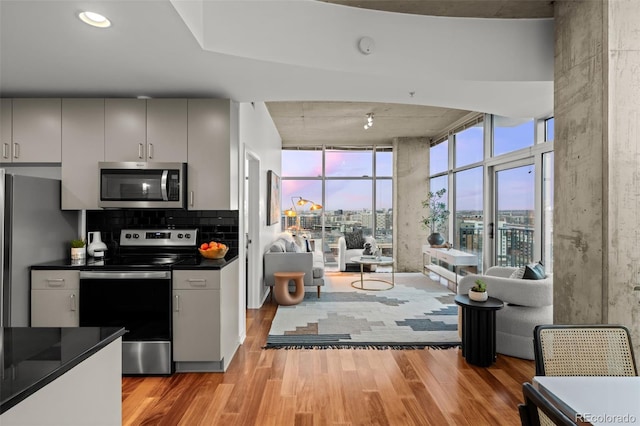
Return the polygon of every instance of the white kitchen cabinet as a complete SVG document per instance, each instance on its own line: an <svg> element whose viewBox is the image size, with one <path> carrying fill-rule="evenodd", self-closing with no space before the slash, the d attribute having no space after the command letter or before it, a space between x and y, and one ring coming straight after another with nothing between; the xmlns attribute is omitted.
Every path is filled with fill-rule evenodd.
<svg viewBox="0 0 640 426"><path fill-rule="evenodd" d="M12 158L12 103L11 99L0 99L0 138L1 150L0 163L4 163L11 162Z"/></svg>
<svg viewBox="0 0 640 426"><path fill-rule="evenodd" d="M27 425L52 426L67 425L122 425L122 337L117 339L80 362L76 363L62 355L61 359L48 361L37 360L11 364L11 374L19 375L30 374L30 375L43 374L41 365L48 363L56 366L48 368L72 368L52 380L50 376L43 375L41 380L15 380L20 386L7 386L9 395L2 395L3 400L14 392L23 392L24 398L14 406L0 414L0 425L6 426ZM69 334L61 329L61 340ZM29 387L36 388L35 392L30 391ZM10 378L6 374L7 382L11 383ZM61 351L68 346L63 343ZM21 344L27 345L28 341Z"/></svg>
<svg viewBox="0 0 640 426"><path fill-rule="evenodd" d="M79 270L34 270L31 274L31 327L79 327Z"/></svg>
<svg viewBox="0 0 640 426"><path fill-rule="evenodd" d="M146 161L146 101L138 99L105 99L105 125L104 129L105 141L105 161L121 162L126 161Z"/></svg>
<svg viewBox="0 0 640 426"><path fill-rule="evenodd" d="M91 210L98 209L99 187L98 163L104 160L105 143L104 139L105 113L105 99L62 99L62 155L61 176L62 180L61 195L61 207L65 210Z"/></svg>
<svg viewBox="0 0 640 426"><path fill-rule="evenodd" d="M239 168L239 111L237 103L226 99L188 99L188 202L187 206L189 210L237 210L239 195L238 190Z"/></svg>
<svg viewBox="0 0 640 426"><path fill-rule="evenodd" d="M187 99L105 99L105 161L121 162L126 161L187 162Z"/></svg>
<svg viewBox="0 0 640 426"><path fill-rule="evenodd" d="M187 162L187 129L188 125L187 112L187 99L151 99L147 101L147 161L164 162Z"/></svg>
<svg viewBox="0 0 640 426"><path fill-rule="evenodd" d="M61 99L2 99L2 152L1 163L61 163Z"/></svg>
<svg viewBox="0 0 640 426"><path fill-rule="evenodd" d="M236 260L219 270L173 270L173 359L176 364L176 371L226 371L239 345L239 314L238 261Z"/></svg>

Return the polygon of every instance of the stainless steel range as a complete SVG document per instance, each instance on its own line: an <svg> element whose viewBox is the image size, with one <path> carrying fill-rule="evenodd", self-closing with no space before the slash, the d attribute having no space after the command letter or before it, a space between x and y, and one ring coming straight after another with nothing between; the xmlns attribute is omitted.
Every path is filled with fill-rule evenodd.
<svg viewBox="0 0 640 426"><path fill-rule="evenodd" d="M197 229L123 229L120 236L120 245L115 256L89 264L80 271L80 326L114 326L125 327L128 331L123 338L123 375L164 375L173 373L172 350L172 312L171 308L172 284L172 264L198 264L200 259L196 251Z"/></svg>

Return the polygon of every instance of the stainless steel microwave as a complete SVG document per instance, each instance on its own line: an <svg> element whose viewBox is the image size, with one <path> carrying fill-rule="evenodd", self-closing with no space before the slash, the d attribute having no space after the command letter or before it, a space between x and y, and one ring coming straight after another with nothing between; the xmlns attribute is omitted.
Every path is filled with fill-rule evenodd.
<svg viewBox="0 0 640 426"><path fill-rule="evenodd" d="M99 170L100 188L98 206L105 208L185 208L186 180L186 163L125 162L99 162Z"/></svg>

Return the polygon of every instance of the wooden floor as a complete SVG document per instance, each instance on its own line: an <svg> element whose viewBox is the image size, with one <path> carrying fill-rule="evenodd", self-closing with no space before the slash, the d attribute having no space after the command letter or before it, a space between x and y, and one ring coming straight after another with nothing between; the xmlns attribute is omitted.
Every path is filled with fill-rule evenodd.
<svg viewBox="0 0 640 426"><path fill-rule="evenodd" d="M262 309L247 311L247 338L236 354L226 373L182 373L167 377L123 377L123 425L130 425L448 425L520 425L517 406L522 399L521 383L531 380L534 374L533 362L499 355L496 363L487 369L467 365L458 349L436 350L357 350L343 349L321 350L262 350L277 306L267 302Z"/></svg>

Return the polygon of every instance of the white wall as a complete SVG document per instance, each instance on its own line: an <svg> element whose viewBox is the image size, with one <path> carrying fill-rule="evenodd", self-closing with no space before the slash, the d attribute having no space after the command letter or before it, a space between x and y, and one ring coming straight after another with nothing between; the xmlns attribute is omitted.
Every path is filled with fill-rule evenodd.
<svg viewBox="0 0 640 426"><path fill-rule="evenodd" d="M245 187L244 182L245 152L249 152L260 160L259 183L259 206L258 211L249 211L248 215L258 215L259 231L258 241L251 241L261 254L265 252L280 231L281 223L269 226L266 225L267 177L267 171L272 170L281 177L281 154L282 140L264 103L240 103L240 156L241 160L240 187L240 209L239 213L240 225L240 259L244 263L245 255L245 239L244 208ZM249 298L249 308L259 308L266 295L266 290L263 284L262 255L258 262L254 262L251 268L257 268L257 273L248 288ZM259 304L255 301L259 299Z"/></svg>

